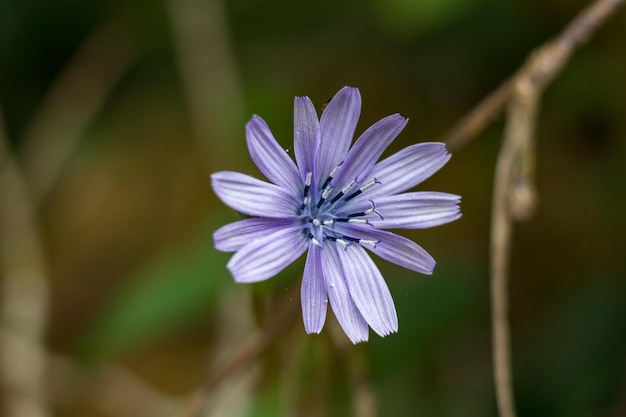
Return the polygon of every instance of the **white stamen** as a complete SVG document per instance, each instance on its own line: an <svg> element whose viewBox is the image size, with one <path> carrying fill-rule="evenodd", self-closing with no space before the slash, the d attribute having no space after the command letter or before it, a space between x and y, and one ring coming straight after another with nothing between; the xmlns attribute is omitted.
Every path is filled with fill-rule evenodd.
<svg viewBox="0 0 626 417"><path fill-rule="evenodd" d="M311 240L315 246L322 247L321 243L314 237L312 237Z"/></svg>
<svg viewBox="0 0 626 417"><path fill-rule="evenodd" d="M356 184L356 181L352 180L354 181L351 182L341 190L342 195L343 194L346 194L349 190L351 188Z"/></svg>
<svg viewBox="0 0 626 417"><path fill-rule="evenodd" d="M334 220L332 219L328 219L330 220L325 220L321 223L325 226L332 226L334 224Z"/></svg>
<svg viewBox="0 0 626 417"><path fill-rule="evenodd" d="M358 189L362 192L363 192L371 188L379 182L375 179L366 184L359 188L361 189Z"/></svg>
<svg viewBox="0 0 626 417"><path fill-rule="evenodd" d="M329 184L324 190L321 196L322 199L325 200L327 199L330 194L332 190L332 188Z"/></svg>
<svg viewBox="0 0 626 417"><path fill-rule="evenodd" d="M339 170L342 164L343 163L341 163L334 167L329 176L330 179L334 178L337 173Z"/></svg>
<svg viewBox="0 0 626 417"><path fill-rule="evenodd" d="M342 239L336 239L336 242L345 249L349 246L349 242L346 241Z"/></svg>
<svg viewBox="0 0 626 417"><path fill-rule="evenodd" d="M368 224L368 221L365 219L350 218L349 220L348 218L348 223L357 224Z"/></svg>
<svg viewBox="0 0 626 417"><path fill-rule="evenodd" d="M372 240L360 239L359 242L359 244L363 245L367 245L373 247L374 247L381 241L377 240Z"/></svg>
<svg viewBox="0 0 626 417"><path fill-rule="evenodd" d="M315 226L320 226L322 224L320 220L316 218L312 220L312 224Z"/></svg>

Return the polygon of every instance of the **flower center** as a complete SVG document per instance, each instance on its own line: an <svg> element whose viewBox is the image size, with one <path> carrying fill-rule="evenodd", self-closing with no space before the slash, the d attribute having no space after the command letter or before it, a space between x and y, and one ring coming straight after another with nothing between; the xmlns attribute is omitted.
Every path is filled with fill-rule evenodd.
<svg viewBox="0 0 626 417"><path fill-rule="evenodd" d="M351 182L338 191L331 184L341 165L334 168L322 185L319 189L312 184L313 172L308 172L305 179L305 187L303 193L303 202L300 208L300 214L305 225L303 232L315 244L319 246L325 240L336 242L344 248L353 242L374 247L380 241L355 238L335 230L335 224L340 223L345 223L365 225L369 224L368 220L362 217L375 212L382 220L382 215L376 210L374 201L370 200L371 207L365 211L348 213L343 208L345 203L362 194L379 183L376 178L353 191L357 184L356 180Z"/></svg>

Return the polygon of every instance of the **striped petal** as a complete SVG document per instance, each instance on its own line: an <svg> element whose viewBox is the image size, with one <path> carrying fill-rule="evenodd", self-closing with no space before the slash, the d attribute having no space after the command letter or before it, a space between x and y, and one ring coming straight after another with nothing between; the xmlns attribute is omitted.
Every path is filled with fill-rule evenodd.
<svg viewBox="0 0 626 417"><path fill-rule="evenodd" d="M349 207L352 213L362 213L373 208L376 210L364 217L373 227L384 229L402 228L407 229L419 229L433 227L453 221L461 217L459 205L460 197L455 195L437 192L415 192L375 198L377 200L367 201L362 200Z"/></svg>
<svg viewBox="0 0 626 417"><path fill-rule="evenodd" d="M323 245L321 261L323 273L330 302L334 313L337 319L347 336L354 344L368 340L369 334L368 325L352 298L345 280L346 274L342 264L338 251L344 249L338 248L336 244L330 244L326 240Z"/></svg>
<svg viewBox="0 0 626 417"><path fill-rule="evenodd" d="M250 218L228 224L220 228L213 234L214 242L216 249L226 252L234 252L251 242L273 233L294 223L283 219L259 218Z"/></svg>
<svg viewBox="0 0 626 417"><path fill-rule="evenodd" d="M424 181L437 171L450 159L450 154L446 151L444 143L420 143L406 148L376 164L369 173L368 178L377 180L378 184L360 196L355 199L372 199L381 196L397 194L405 191Z"/></svg>
<svg viewBox="0 0 626 417"><path fill-rule="evenodd" d="M371 242L364 246L378 256L388 261L426 275L431 275L436 264L432 256L416 243L408 239L393 233L367 226L351 225L336 225L336 230L344 235Z"/></svg>
<svg viewBox="0 0 626 417"><path fill-rule="evenodd" d="M360 114L361 106L361 97L358 89L349 87L344 87L332 98L322 113L320 125L321 142L317 152L315 163L318 184L325 180L333 169L342 162L348 153Z"/></svg>
<svg viewBox="0 0 626 417"><path fill-rule="evenodd" d="M345 279L351 296L355 304L368 324L378 334L383 337L391 333L397 332L398 322L396 311L391 294L380 272L370 257L361 246L353 244L342 250L337 251L345 273Z"/></svg>
<svg viewBox="0 0 626 417"><path fill-rule="evenodd" d="M306 249L308 241L302 232L302 225L296 224L283 228L262 238L251 242L239 250L229 261L227 265L236 282L245 283L259 282L272 277L277 274L302 255Z"/></svg>
<svg viewBox="0 0 626 417"><path fill-rule="evenodd" d="M252 158L258 168L271 182L284 188L289 189L296 195L302 194L302 183L296 166L285 150L281 147L275 139L268 126L263 119L256 115L246 124L246 137L249 151Z"/></svg>
<svg viewBox="0 0 626 417"><path fill-rule="evenodd" d="M309 243L309 249L305 265L301 288L301 298L303 319L306 333L320 333L324 325L327 311L328 297L321 264L321 248L313 243Z"/></svg>
<svg viewBox="0 0 626 417"><path fill-rule="evenodd" d="M404 128L409 120L397 114L383 118L366 130L357 140L349 152L344 162L333 183L340 185L355 180L359 182L364 179L385 150Z"/></svg>
<svg viewBox="0 0 626 417"><path fill-rule="evenodd" d="M280 187L237 172L223 171L212 174L212 187L217 196L228 206L242 213L254 216L274 218L282 218L295 216L301 203L293 194Z"/></svg>
<svg viewBox="0 0 626 417"><path fill-rule="evenodd" d="M301 178L301 182L305 179L308 172L313 172L315 165L315 157L320 141L320 125L314 105L308 97L296 97L294 103L294 151Z"/></svg>

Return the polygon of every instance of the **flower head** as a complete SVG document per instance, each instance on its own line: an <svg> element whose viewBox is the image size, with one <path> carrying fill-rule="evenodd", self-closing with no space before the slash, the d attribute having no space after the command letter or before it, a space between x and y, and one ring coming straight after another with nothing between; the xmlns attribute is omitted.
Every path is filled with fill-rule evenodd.
<svg viewBox="0 0 626 417"><path fill-rule="evenodd" d="M213 190L227 206L252 217L220 227L214 235L216 249L235 253L227 265L235 280L244 283L258 282L273 277L307 251L301 290L303 319L306 333L320 333L325 322L328 300L343 330L354 344L368 340L368 326L381 336L396 332L398 324L394 303L385 281L367 251L406 268L425 274L431 274L435 265L433 258L416 243L383 229L415 229L431 227L453 221L461 216L458 196L439 192L404 192L428 178L451 158L443 143L423 143L410 146L379 162L380 156L406 125L408 120L397 114L386 117L371 126L350 147L360 113L361 99L357 88L344 87L330 101L319 119L309 97L296 97L294 107L294 143L295 163L277 142L264 120L255 115L246 126L247 143L252 159L271 184L237 172L219 172L212 175Z"/></svg>

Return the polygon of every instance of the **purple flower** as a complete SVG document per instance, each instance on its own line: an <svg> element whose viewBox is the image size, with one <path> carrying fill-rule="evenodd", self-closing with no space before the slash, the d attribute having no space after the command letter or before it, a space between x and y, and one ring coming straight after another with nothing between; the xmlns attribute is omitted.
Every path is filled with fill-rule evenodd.
<svg viewBox="0 0 626 417"><path fill-rule="evenodd" d="M451 158L443 143L423 143L410 146L379 162L380 156L407 124L408 119L396 114L383 118L368 129L350 146L360 113L361 99L358 89L345 87L333 97L319 119L309 97L296 97L294 107L294 143L295 163L277 142L264 120L255 115L246 126L247 143L252 159L271 184L237 172L219 172L212 175L212 185L215 192L226 205L251 217L222 227L213 234L217 250L235 253L227 265L235 280L242 283L258 282L273 277L307 251L301 290L301 297L304 325L307 333L320 333L324 325L328 301L344 331L353 343L368 341L368 325L382 337L398 330L397 314L390 292L381 274L366 250L403 267L425 274L431 274L435 266L433 258L415 242L382 229L421 229L447 223L460 217L459 196L436 192L403 192L426 180Z"/></svg>

